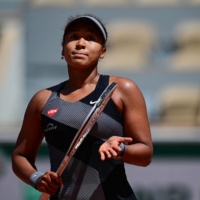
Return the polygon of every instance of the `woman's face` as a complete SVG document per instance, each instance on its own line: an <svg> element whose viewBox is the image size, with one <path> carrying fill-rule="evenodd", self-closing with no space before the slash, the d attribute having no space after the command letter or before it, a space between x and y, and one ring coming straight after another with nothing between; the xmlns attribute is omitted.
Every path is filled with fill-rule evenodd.
<svg viewBox="0 0 200 200"><path fill-rule="evenodd" d="M102 37L100 32L95 25L88 23L77 23L71 27L65 36L62 54L65 58L65 59L68 64L68 66L71 66L76 68L83 69L89 67L93 67L97 66L98 60L104 58L105 53L106 49L103 44L103 37Z"/></svg>

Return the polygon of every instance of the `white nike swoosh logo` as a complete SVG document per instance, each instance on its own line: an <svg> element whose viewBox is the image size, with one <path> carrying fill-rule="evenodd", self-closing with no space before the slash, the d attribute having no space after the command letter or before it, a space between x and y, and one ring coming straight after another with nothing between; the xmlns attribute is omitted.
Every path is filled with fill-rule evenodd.
<svg viewBox="0 0 200 200"><path fill-rule="evenodd" d="M94 104L98 101L92 101L91 99L90 104Z"/></svg>

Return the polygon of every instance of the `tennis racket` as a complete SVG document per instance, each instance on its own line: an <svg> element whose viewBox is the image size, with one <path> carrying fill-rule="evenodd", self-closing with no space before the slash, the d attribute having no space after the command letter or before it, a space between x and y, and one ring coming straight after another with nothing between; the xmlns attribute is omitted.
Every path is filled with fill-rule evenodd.
<svg viewBox="0 0 200 200"><path fill-rule="evenodd" d="M111 82L102 93L99 98L94 105L91 110L82 124L80 128L76 134L68 150L57 171L55 172L60 176L61 176L64 170L79 147L86 137L92 128L102 112L111 97L113 92L117 85L115 82ZM42 193L39 199L40 200L48 200L50 196L50 195L46 193Z"/></svg>

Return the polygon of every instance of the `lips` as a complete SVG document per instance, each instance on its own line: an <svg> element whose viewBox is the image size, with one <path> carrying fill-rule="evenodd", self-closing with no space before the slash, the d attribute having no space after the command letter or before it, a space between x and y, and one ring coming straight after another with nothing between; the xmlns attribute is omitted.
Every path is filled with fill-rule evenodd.
<svg viewBox="0 0 200 200"><path fill-rule="evenodd" d="M72 55L79 56L87 56L87 54L82 52L72 52Z"/></svg>

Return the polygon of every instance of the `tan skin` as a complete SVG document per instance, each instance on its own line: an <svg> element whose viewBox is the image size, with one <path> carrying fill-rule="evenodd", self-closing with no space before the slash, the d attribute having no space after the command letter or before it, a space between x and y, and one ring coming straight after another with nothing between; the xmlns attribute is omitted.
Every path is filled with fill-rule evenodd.
<svg viewBox="0 0 200 200"><path fill-rule="evenodd" d="M140 90L134 82L128 79L119 77L111 76L109 82L117 82L117 87L112 96L112 99L123 118L125 137L121 137L113 136L103 143L99 149L100 158L103 162L106 159L116 159L117 154L121 151L119 144L123 142L127 142L125 153L121 160L127 163L140 166L146 166L150 164L152 156L153 150L150 130L144 98ZM70 102L78 101L93 91L97 83L99 77L97 69L98 60L104 58L106 52L106 48L103 44L103 38L93 25L85 24L79 23L81 24L74 25L66 35L62 53L68 64L69 79L60 94L60 98ZM51 94L51 91L44 89L35 94L31 100L26 110L22 127L17 140L15 149L12 156L12 162L13 170L18 177L26 183L30 184L29 178L37 170L34 164L38 150L44 137L44 133L41 126L41 113L44 106ZM56 172L47 171L37 183L37 188L40 192L44 192L52 195L56 192L58 188L63 186L61 179Z"/></svg>

